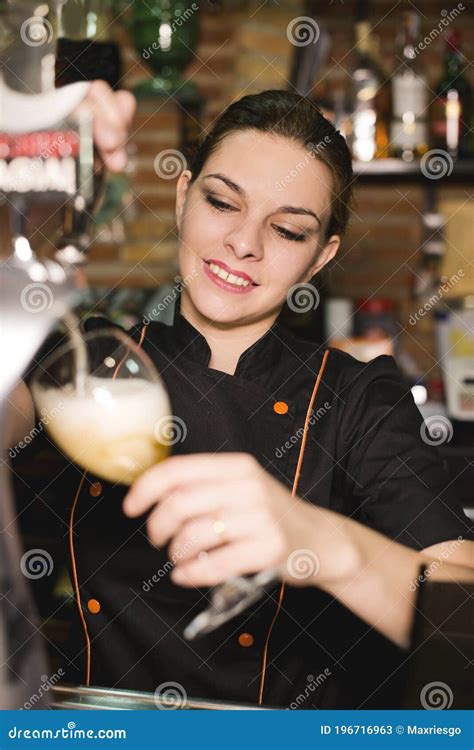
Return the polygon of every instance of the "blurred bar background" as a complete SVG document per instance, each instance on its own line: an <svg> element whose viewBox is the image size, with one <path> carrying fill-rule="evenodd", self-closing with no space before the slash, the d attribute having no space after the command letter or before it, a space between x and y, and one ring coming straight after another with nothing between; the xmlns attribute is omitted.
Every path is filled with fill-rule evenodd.
<svg viewBox="0 0 474 750"><path fill-rule="evenodd" d="M355 157L356 199L350 227L338 255L318 281L321 303L305 314L284 313L289 325L306 337L340 346L363 360L384 352L393 353L438 444L450 477L468 509L474 505L471 488L474 481L474 252L473 248L474 142L472 101L474 33L474 8L468 2L453 4L431 0L412 2L333 0L322 3L297 0L212 0L202 3L173 0L87 3L86 25L82 27L65 11L60 25L51 19L49 4L34 5L38 23L50 24L59 38L63 61L56 73L62 82L112 75L111 83L135 91L139 103L129 142L130 164L125 174L108 178L106 198L95 223L95 237L86 271L90 286L81 314L105 314L126 327L153 313L177 283L177 241L174 214L176 180L193 143L233 99L270 88L289 88L308 95L345 134ZM69 489L61 481L63 458L42 435L41 460L32 460L26 448L16 460L16 482L26 545L50 550L58 561L64 528L55 516L54 506ZM64 571L57 565L54 577L37 582L35 589L41 613L46 618L53 659L67 627L67 612L56 608L70 588ZM35 486L44 488L46 477L53 477L46 494L50 499L51 515L34 502ZM84 52L94 43L100 65ZM13 82L12 61L2 67ZM112 63L118 52L123 72ZM162 319L172 313L167 305Z"/></svg>

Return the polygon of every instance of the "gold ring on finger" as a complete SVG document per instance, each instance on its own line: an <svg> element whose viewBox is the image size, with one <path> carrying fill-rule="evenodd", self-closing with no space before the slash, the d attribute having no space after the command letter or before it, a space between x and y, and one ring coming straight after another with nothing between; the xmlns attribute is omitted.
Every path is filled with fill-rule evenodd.
<svg viewBox="0 0 474 750"><path fill-rule="evenodd" d="M212 525L214 533L219 537L224 537L226 530L226 525L222 520L218 519L214 521Z"/></svg>

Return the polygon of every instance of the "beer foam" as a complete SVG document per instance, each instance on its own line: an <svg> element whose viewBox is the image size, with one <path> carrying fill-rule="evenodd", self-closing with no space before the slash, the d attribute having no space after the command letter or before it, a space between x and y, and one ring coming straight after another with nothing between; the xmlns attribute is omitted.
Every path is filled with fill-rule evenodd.
<svg viewBox="0 0 474 750"><path fill-rule="evenodd" d="M170 406L167 394L162 385L140 379L104 379L91 377L87 380L84 394L77 394L72 385L62 388L39 389L37 385L32 389L37 405L43 413L46 427L59 448L81 466L103 478L113 482L131 483L139 474L168 455L169 446L158 443L155 433L156 423L170 415Z"/></svg>

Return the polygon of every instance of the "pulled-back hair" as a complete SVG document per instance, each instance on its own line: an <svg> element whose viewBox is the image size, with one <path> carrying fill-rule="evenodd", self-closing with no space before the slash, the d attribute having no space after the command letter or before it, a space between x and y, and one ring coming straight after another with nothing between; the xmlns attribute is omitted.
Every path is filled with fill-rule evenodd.
<svg viewBox="0 0 474 750"><path fill-rule="evenodd" d="M326 232L326 237L336 234L343 235L348 222L352 195L353 176L351 154L344 138L322 114L316 105L306 97L283 89L271 89L257 94L247 95L229 105L214 123L209 133L201 138L189 155L188 166L192 173L191 183L199 176L206 162L226 136L239 131L251 129L291 139L309 151L310 155L326 165L332 175L331 196L332 209Z"/></svg>

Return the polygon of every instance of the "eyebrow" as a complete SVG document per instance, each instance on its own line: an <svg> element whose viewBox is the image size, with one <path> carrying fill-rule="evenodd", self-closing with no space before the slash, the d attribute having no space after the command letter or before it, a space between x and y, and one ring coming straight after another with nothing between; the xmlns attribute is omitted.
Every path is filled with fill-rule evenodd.
<svg viewBox="0 0 474 750"><path fill-rule="evenodd" d="M288 213L296 215L307 215L316 219L320 227L322 226L322 222L314 211L301 207L285 205L286 206L281 206L275 210L275 212ZM203 179L210 177L218 179L225 183L228 187L242 197L246 196L243 188L221 173L212 173L204 175Z"/></svg>

